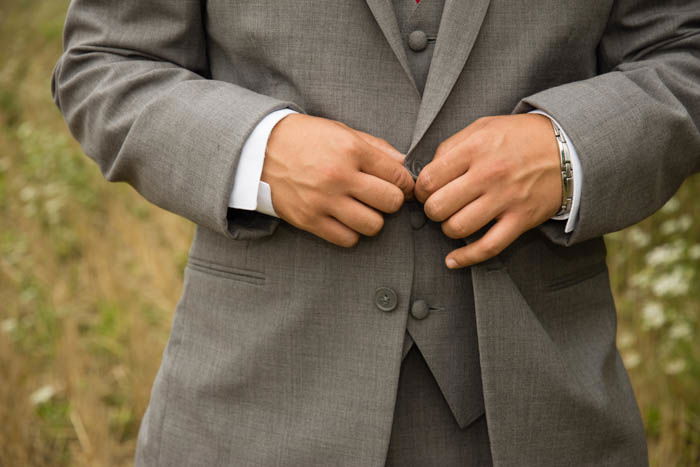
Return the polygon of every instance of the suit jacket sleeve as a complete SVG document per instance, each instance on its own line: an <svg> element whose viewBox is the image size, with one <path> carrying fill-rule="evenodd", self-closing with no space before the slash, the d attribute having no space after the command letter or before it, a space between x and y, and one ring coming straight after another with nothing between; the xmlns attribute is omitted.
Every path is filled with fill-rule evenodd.
<svg viewBox="0 0 700 467"><path fill-rule="evenodd" d="M301 106L291 102L260 94L232 83L210 79L205 36L202 21L202 3L198 0L119 0L73 0L69 8L64 33L64 52L55 67L52 78L52 94L70 129L89 157L95 160L107 181L126 181L149 201L163 208L232 238L243 238L270 233L276 224L272 218L259 213L238 216L242 212L228 207L235 172L243 144L258 122L272 111L289 107L303 113Z"/></svg>
<svg viewBox="0 0 700 467"><path fill-rule="evenodd" d="M538 227L553 241L562 245L569 245L625 228L653 214L672 196L686 178L700 169L700 7L697 0L662 2L651 0L619 0L614 3L608 23L597 50L600 75L548 89L523 99L516 106L514 114L538 108L552 115L566 130L578 152L585 177L576 229L567 234L560 223L550 220Z"/></svg>

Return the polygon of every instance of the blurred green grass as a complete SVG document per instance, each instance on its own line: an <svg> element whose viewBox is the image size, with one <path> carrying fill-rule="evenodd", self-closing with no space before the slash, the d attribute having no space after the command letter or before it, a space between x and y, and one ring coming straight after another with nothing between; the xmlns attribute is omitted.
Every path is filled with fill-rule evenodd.
<svg viewBox="0 0 700 467"><path fill-rule="evenodd" d="M67 0L0 0L0 171L0 382L0 466L112 466L131 465L138 427L169 330L171 315L180 293L182 274L193 225L144 201L124 184L106 184L95 164L84 155L68 133L50 95L50 74L61 51L61 33ZM645 421L653 466L700 465L700 290L700 177L687 180L681 190L661 211L635 227L607 236L611 277L619 314L618 343L631 376Z"/></svg>

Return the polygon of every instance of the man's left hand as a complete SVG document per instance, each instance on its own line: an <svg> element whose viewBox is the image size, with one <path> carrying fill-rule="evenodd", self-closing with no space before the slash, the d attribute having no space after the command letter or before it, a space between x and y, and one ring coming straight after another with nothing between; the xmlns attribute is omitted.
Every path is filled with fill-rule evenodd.
<svg viewBox="0 0 700 467"><path fill-rule="evenodd" d="M469 236L492 221L496 221L481 238L448 254L445 261L448 268L460 268L484 261L497 255L526 231L541 224L556 214L561 205L562 185L558 149L550 119L536 113L481 118L442 142L438 147L432 161L422 169L415 183L415 198L424 204L425 213L431 219L442 224L442 230L449 237L457 239Z"/></svg>

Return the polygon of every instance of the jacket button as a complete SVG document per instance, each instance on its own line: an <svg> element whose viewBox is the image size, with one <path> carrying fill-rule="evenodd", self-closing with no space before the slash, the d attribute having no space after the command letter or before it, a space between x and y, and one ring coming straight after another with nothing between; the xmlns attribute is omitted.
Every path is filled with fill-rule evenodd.
<svg viewBox="0 0 700 467"><path fill-rule="evenodd" d="M421 30L415 30L409 34L408 39L408 44L410 48L414 51L418 52L423 50L427 47L428 40L427 36L425 32Z"/></svg>
<svg viewBox="0 0 700 467"><path fill-rule="evenodd" d="M426 301L422 300L416 300L413 304L410 311L412 317L417 320L421 320L427 317L430 312L429 306Z"/></svg>
<svg viewBox="0 0 700 467"><path fill-rule="evenodd" d="M420 209L415 209L410 212L410 218L409 216L411 226L414 230L418 230L424 226L427 220L426 216L423 211L424 210Z"/></svg>
<svg viewBox="0 0 700 467"><path fill-rule="evenodd" d="M395 309L398 303L398 298L396 293L393 289L386 287L381 287L376 289L374 298L376 307L383 311L389 312Z"/></svg>

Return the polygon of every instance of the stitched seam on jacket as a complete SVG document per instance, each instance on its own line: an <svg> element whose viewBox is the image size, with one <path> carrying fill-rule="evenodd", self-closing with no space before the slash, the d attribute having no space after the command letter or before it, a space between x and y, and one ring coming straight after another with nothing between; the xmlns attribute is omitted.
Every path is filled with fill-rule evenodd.
<svg viewBox="0 0 700 467"><path fill-rule="evenodd" d="M586 267L574 273L563 276L548 282L547 287L553 290L558 290L577 284L593 277L605 271L607 267L605 262L601 262Z"/></svg>
<svg viewBox="0 0 700 467"><path fill-rule="evenodd" d="M267 277L263 273L256 271L230 267L205 261L194 257L190 257L187 267L200 272L232 280L244 282L256 285L261 285L265 283Z"/></svg>

